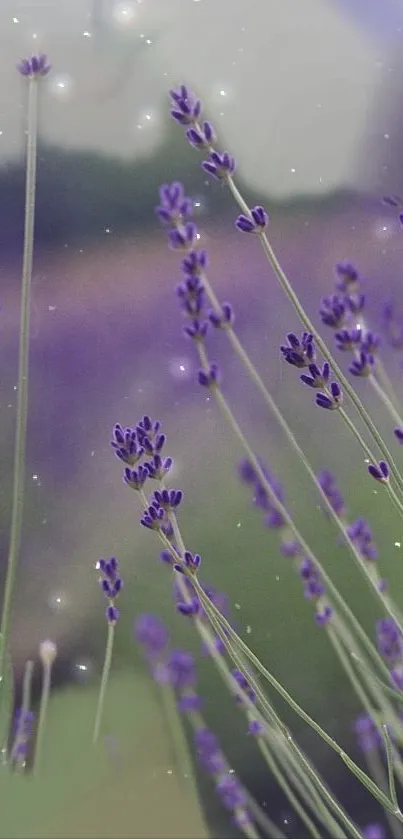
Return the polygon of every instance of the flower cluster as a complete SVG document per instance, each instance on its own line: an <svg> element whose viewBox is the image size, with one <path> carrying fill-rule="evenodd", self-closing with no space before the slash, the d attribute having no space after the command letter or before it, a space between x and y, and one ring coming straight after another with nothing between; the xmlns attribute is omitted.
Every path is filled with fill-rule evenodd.
<svg viewBox="0 0 403 839"><path fill-rule="evenodd" d="M99 580L99 585L107 600L108 604L106 611L106 617L109 624L115 625L119 617L119 612L116 606L116 601L122 589L123 585L122 579L119 575L119 566L118 561L114 556L108 560L100 559L95 568L101 572Z"/></svg>
<svg viewBox="0 0 403 839"><path fill-rule="evenodd" d="M158 217L168 228L168 237L171 248L183 254L181 265L183 276L182 281L177 285L176 292L182 311L187 319L183 331L199 348L204 344L210 325L216 328L229 328L235 321L232 306L227 301L220 304L214 299L209 301L206 289L208 259L207 252L199 245L201 237L195 224L191 219L193 212L193 202L186 196L182 183L174 182L162 186L159 191L160 203L156 210ZM205 365L198 373L198 383L209 389L220 382L220 373L217 363Z"/></svg>
<svg viewBox="0 0 403 839"><path fill-rule="evenodd" d="M111 444L117 457L125 464L123 480L128 486L138 491L142 489L147 479L162 481L172 467L172 457L162 457L161 453L167 437L160 431L161 425L159 421L153 422L147 414L134 428L129 427L125 429L118 423L114 426Z"/></svg>
<svg viewBox="0 0 403 839"><path fill-rule="evenodd" d="M208 153L208 158L202 162L201 166L204 171L215 179L222 182L228 182L236 170L236 162L233 156L227 151L220 152L216 145L217 141L215 129L211 123L202 117L202 103L183 83L178 89L170 91L172 108L171 115L174 120L185 128L185 135L190 145L197 149ZM258 205L253 208L238 215L235 224L238 230L245 233L263 233L268 223L268 215L263 206Z"/></svg>
<svg viewBox="0 0 403 839"><path fill-rule="evenodd" d="M245 459L240 462L239 471L241 480L252 489L254 505L264 512L264 520L267 527L276 529L280 536L280 551L283 556L291 558L294 562L297 571L303 583L305 597L315 602L315 618L318 625L322 626L327 625L331 619L333 612L332 608L327 599L324 585L319 572L314 563L310 558L304 556L302 549L299 543L293 536L282 514L270 498L267 491L255 469L249 460ZM265 467L261 466L263 472L273 491L274 497L283 504L284 500L283 488Z"/></svg>
<svg viewBox="0 0 403 839"><path fill-rule="evenodd" d="M300 376L302 382L309 387L321 391L316 394L316 405L328 410L335 410L341 406L343 399L341 387L337 381L331 381L331 371L330 366L326 361L320 369L316 362L316 349L314 339L312 334L304 332L300 340L294 333L287 333L287 339L288 343L279 347L285 360L291 365L300 369L307 368L310 374L305 373Z"/></svg>
<svg viewBox="0 0 403 839"><path fill-rule="evenodd" d="M339 350L354 353L354 358L348 369L353 376L360 377L367 377L373 372L375 357L380 345L380 336L376 333L366 329L362 314L365 306L365 295L361 290L362 279L357 269L351 264L347 262L341 262L336 265L336 274L335 291L322 299L319 311L322 323L335 331L335 342Z"/></svg>
<svg viewBox="0 0 403 839"><path fill-rule="evenodd" d="M21 75L30 79L38 79L47 75L51 71L51 66L45 54L40 54L38 55L34 55L29 58L24 58L18 63L17 68Z"/></svg>

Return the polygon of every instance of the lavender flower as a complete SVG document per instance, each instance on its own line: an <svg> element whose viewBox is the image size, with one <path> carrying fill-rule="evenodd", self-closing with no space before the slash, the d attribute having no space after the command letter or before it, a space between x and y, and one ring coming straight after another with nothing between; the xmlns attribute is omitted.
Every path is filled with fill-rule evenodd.
<svg viewBox="0 0 403 839"><path fill-rule="evenodd" d="M310 375L304 374L300 376L302 382L313 388L324 388L328 385L330 377L330 368L329 363L325 362L321 371L316 363L310 364L309 367L309 371Z"/></svg>
<svg viewBox="0 0 403 839"><path fill-rule="evenodd" d="M335 267L335 271L337 279L336 286L340 291L344 291L348 290L352 287L354 288L359 281L359 273L355 266L348 262L338 262Z"/></svg>
<svg viewBox="0 0 403 839"><path fill-rule="evenodd" d="M359 518L347 526L347 534L356 547L362 558L368 561L376 560L378 553L374 543L371 529L366 520L362 518Z"/></svg>
<svg viewBox="0 0 403 839"><path fill-rule="evenodd" d="M315 346L312 334L304 332L300 341L294 333L287 333L288 346L283 344L280 348L281 352L288 363L294 366L301 368L307 367L315 361Z"/></svg>
<svg viewBox="0 0 403 839"><path fill-rule="evenodd" d="M403 429L401 428L395 428L394 431L396 438L400 444L403 444Z"/></svg>
<svg viewBox="0 0 403 839"><path fill-rule="evenodd" d="M220 370L217 364L214 361L210 366L208 370L200 370L198 373L198 380L199 384L206 388L210 388L215 387L219 384L221 377Z"/></svg>
<svg viewBox="0 0 403 839"><path fill-rule="evenodd" d="M326 393L318 393L316 396L316 404L320 407L324 408L328 410L334 410L340 407L342 403L342 392L340 386L337 382L332 382L330 386L330 390Z"/></svg>
<svg viewBox="0 0 403 839"><path fill-rule="evenodd" d="M216 179L220 181L224 180L234 173L236 166L235 159L226 151L220 153L214 150L210 152L208 160L202 162L202 167L206 173L210 174Z"/></svg>
<svg viewBox="0 0 403 839"><path fill-rule="evenodd" d="M209 312L209 319L212 325L217 328L225 328L233 325L234 321L234 314L233 309L230 303L225 302L221 304L221 313L217 313L217 312L213 310Z"/></svg>
<svg viewBox="0 0 403 839"><path fill-rule="evenodd" d="M333 295L323 298L319 311L322 322L326 325L334 329L340 329L344 324L346 317L346 304L344 298L334 293Z"/></svg>
<svg viewBox="0 0 403 839"><path fill-rule="evenodd" d="M387 463L383 460L376 464L370 464L368 467L368 471L371 476L376 480L381 483L386 483L389 479L389 468Z"/></svg>
<svg viewBox="0 0 403 839"><path fill-rule="evenodd" d="M182 84L178 90L171 90L170 94L172 101L173 108L171 110L171 115L174 120L184 126L194 125L197 121L201 111L201 103L187 87Z"/></svg>
<svg viewBox="0 0 403 839"><path fill-rule="evenodd" d="M141 647L147 658L154 660L161 657L167 648L169 643L169 633L165 625L158 616L150 614L142 614L137 619L134 628L134 635L137 642Z"/></svg>
<svg viewBox="0 0 403 839"><path fill-rule="evenodd" d="M358 327L353 328L349 329L346 328L336 332L335 336L336 344L338 349L344 351L350 351L356 349L360 345L362 338L362 330Z"/></svg>
<svg viewBox="0 0 403 839"><path fill-rule="evenodd" d="M191 200L185 196L183 184L179 182L174 182L170 184L163 184L159 189L160 204L156 209L156 213L159 219L164 223L173 226L186 223L191 215L193 210L193 206Z"/></svg>
<svg viewBox="0 0 403 839"><path fill-rule="evenodd" d="M378 621L376 625L376 638L379 651L383 657L393 664L401 658L403 654L403 640L399 629L395 621L391 618L385 618Z"/></svg>
<svg viewBox="0 0 403 839"><path fill-rule="evenodd" d="M367 377L372 374L374 363L374 359L373 355L361 349L357 358L350 364L348 368L350 373L355 376L360 377Z"/></svg>
<svg viewBox="0 0 403 839"><path fill-rule="evenodd" d="M259 233L263 231L268 224L269 219L268 215L263 206L258 205L250 210L250 216L248 216L243 213L239 215L236 220L235 225L240 232L253 233Z"/></svg>
<svg viewBox="0 0 403 839"><path fill-rule="evenodd" d="M99 580L100 587L108 601L108 606L106 610L106 617L109 624L116 624L119 617L119 612L115 604L115 602L121 591L124 583L119 575L119 565L116 557L112 557L108 560L102 559L98 562L96 567L101 573Z"/></svg>
<svg viewBox="0 0 403 839"><path fill-rule="evenodd" d="M335 513L341 518L343 518L346 512L346 508L344 502L343 497L336 483L335 478L332 473L326 470L322 470L317 476L318 483L332 507Z"/></svg>
<svg viewBox="0 0 403 839"><path fill-rule="evenodd" d="M49 63L45 54L40 54L38 55L34 55L29 58L22 59L17 66L19 73L26 78L37 79L44 77L50 72L51 66Z"/></svg>

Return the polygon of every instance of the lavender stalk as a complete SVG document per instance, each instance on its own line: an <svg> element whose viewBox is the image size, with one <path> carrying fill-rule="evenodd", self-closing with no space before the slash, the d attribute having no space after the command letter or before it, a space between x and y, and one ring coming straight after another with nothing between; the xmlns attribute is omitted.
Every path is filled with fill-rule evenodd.
<svg viewBox="0 0 403 839"><path fill-rule="evenodd" d="M33 257L35 212L37 148L37 122L38 88L40 81L51 69L45 55L22 60L18 68L20 72L28 81L27 155L26 169L24 238L19 343L19 355L17 389L16 429L13 474L14 483L13 488L10 537L6 576L0 627L0 689L4 677L5 661L9 641L11 610L20 551L23 515L25 471L26 433L27 425L30 323L30 305Z"/></svg>

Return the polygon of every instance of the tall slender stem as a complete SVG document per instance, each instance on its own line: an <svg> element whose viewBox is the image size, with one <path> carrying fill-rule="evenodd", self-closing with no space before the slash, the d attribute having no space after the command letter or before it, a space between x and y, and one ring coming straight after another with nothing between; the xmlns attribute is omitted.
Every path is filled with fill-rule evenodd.
<svg viewBox="0 0 403 839"><path fill-rule="evenodd" d="M113 648L115 632L115 624L111 622L108 622L108 631L106 649L99 694L93 734L93 743L95 744L98 740L100 732L107 686L112 660Z"/></svg>
<svg viewBox="0 0 403 839"><path fill-rule="evenodd" d="M14 484L13 489L9 551L0 628L0 684L3 680L5 663L10 631L11 610L21 543L24 497L26 437L28 402L28 386L30 319L30 306L34 235L37 151L37 118L38 78L29 79L26 177L24 238L20 319L16 423L13 475Z"/></svg>

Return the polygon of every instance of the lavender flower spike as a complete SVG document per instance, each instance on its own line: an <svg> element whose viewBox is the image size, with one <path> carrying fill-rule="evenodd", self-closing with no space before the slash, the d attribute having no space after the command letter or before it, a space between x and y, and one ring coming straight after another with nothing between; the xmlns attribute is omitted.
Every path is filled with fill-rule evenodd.
<svg viewBox="0 0 403 839"><path fill-rule="evenodd" d="M37 79L45 76L51 71L51 64L49 63L45 54L41 54L37 55L34 55L29 58L22 59L17 65L17 69L22 76L32 79Z"/></svg>

